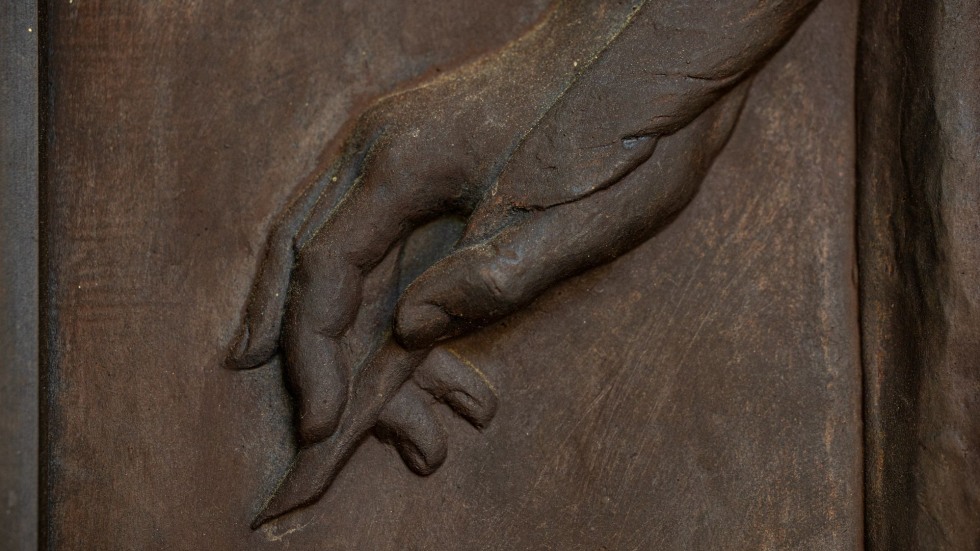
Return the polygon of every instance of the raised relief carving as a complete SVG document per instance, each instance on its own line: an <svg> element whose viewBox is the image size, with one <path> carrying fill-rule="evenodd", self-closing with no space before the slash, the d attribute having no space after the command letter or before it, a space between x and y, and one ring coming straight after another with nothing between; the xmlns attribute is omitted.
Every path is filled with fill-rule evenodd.
<svg viewBox="0 0 980 551"><path fill-rule="evenodd" d="M479 428L491 421L499 402L491 381L452 348L451 340L495 322L525 305L554 284L620 256L651 237L688 203L733 130L754 72L795 30L818 0L694 2L679 0L658 1L556 1L535 27L500 50L382 98L349 125L340 155L316 171L273 228L228 365L238 369L256 368L281 353L295 404L299 451L289 472L253 524L253 528L319 499L362 441L372 433L395 447L412 471L425 475L437 469L446 457L447 434L431 405L433 397Z"/></svg>

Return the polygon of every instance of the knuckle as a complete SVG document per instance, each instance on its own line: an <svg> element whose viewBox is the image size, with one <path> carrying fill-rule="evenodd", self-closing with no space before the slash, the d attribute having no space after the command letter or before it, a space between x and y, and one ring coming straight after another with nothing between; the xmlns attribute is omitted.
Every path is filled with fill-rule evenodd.
<svg viewBox="0 0 980 551"><path fill-rule="evenodd" d="M480 281L487 295L495 306L511 307L516 305L520 299L520 291L515 271L497 263L492 263L479 271Z"/></svg>

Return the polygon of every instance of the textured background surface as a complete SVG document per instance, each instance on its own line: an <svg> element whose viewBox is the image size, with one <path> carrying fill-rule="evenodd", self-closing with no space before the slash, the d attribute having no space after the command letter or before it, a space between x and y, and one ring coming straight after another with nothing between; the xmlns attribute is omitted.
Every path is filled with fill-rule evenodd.
<svg viewBox="0 0 980 551"><path fill-rule="evenodd" d="M690 208L651 242L616 262L561 286L512 319L453 347L488 374L500 392L500 412L483 434L446 414L453 442L446 465L429 479L410 474L395 453L371 441L364 445L322 501L272 527L251 533L247 525L286 467L292 452L288 399L276 367L243 374L220 369L225 345L236 326L270 219L353 109L404 80L503 43L531 24L545 1L317 2L76 2L56 2L51 12L52 140L45 216L50 292L50 489L45 532L57 549L274 549L717 549L858 548L862 540L861 418L854 243L854 83L856 1L827 0L757 79L735 136Z"/></svg>

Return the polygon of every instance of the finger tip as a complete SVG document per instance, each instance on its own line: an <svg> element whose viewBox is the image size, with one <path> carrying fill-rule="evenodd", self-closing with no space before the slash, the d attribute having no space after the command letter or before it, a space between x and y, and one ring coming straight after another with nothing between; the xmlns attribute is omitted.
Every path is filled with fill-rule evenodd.
<svg viewBox="0 0 980 551"><path fill-rule="evenodd" d="M273 497L273 500L262 509L253 519L250 525L251 530L257 530L267 524L276 520L292 511L295 507L285 505Z"/></svg>
<svg viewBox="0 0 980 551"><path fill-rule="evenodd" d="M244 360L240 358L232 357L228 357L223 364L224 368L233 371L244 371L252 369L257 366L251 364Z"/></svg>
<svg viewBox="0 0 980 551"><path fill-rule="evenodd" d="M474 428L480 431L486 430L488 428L496 414L496 404L489 406L468 418L468 420Z"/></svg>
<svg viewBox="0 0 980 551"><path fill-rule="evenodd" d="M284 515L291 509L284 507L278 495L274 495L258 514L254 517L250 525L252 530L257 530L266 524Z"/></svg>
<svg viewBox="0 0 980 551"><path fill-rule="evenodd" d="M337 423L332 421L324 422L305 422L301 421L297 432L300 446L307 446L321 442L330 437L336 431Z"/></svg>
<svg viewBox="0 0 980 551"><path fill-rule="evenodd" d="M489 425L496 413L497 403L495 395L490 391L478 396L474 396L462 391L450 391L443 398L457 413L463 417L476 429L483 430Z"/></svg>
<svg viewBox="0 0 980 551"><path fill-rule="evenodd" d="M339 424L339 413L345 405L341 404L338 406L332 406L330 413L315 413L307 411L299 417L297 429L298 440L300 445L305 447L325 440L335 433Z"/></svg>
<svg viewBox="0 0 980 551"><path fill-rule="evenodd" d="M452 319L441 307L430 303L408 303L400 306L396 314L395 325L396 332L403 345L413 349L419 349L428 347L445 337L451 327Z"/></svg>
<svg viewBox="0 0 980 551"><path fill-rule="evenodd" d="M243 325L241 329L237 334L229 346L228 355L225 361L225 367L229 369L238 370L248 368L245 361L248 349L249 339L250 332L247 325Z"/></svg>
<svg viewBox="0 0 980 551"><path fill-rule="evenodd" d="M420 444L405 442L399 447L399 451L406 465L416 474L420 476L429 476L439 469L445 461L448 453L448 445L443 441L428 441Z"/></svg>
<svg viewBox="0 0 980 551"><path fill-rule="evenodd" d="M270 356L250 354L240 356L230 355L225 359L224 368L235 371L242 371L254 369L263 365L272 358Z"/></svg>
<svg viewBox="0 0 980 551"><path fill-rule="evenodd" d="M273 519L263 511L253 519L250 525L251 530L255 531L262 527L266 523Z"/></svg>

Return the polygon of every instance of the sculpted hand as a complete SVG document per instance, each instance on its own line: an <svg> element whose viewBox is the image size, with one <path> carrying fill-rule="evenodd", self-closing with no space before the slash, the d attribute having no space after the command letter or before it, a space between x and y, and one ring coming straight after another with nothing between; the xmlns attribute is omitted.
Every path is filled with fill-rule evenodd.
<svg viewBox="0 0 980 551"><path fill-rule="evenodd" d="M346 402L353 365L340 354L339 342L361 306L363 280L394 246L420 224L444 214L467 214L482 200L508 156L574 80L574 60L599 47L602 39L572 41L561 36L595 31L594 25L612 26L617 21L615 10L596 18L573 23L568 19L582 11L580 6L556 9L539 27L497 53L409 89L382 99L354 122L338 161L317 173L274 228L246 312L244 323L229 362L235 368L252 368L263 364L282 351L289 381L297 400L299 441L304 444L322 440L335 431Z"/></svg>
<svg viewBox="0 0 980 551"><path fill-rule="evenodd" d="M619 256L650 237L689 201L733 128L747 89L748 63L763 54L750 51L746 63L714 68L696 76L674 70L640 71L629 45L645 36L630 25L647 3L564 3L542 25L501 52L383 100L356 121L337 164L315 176L272 233L230 363L237 368L256 367L280 351L296 401L300 449L293 467L255 525L313 501L323 493L366 433L372 430L393 441L416 472L431 472L445 455L445 436L433 423L422 388L473 420L488 419L493 407L474 407L463 397L488 396L488 385L462 361L441 350L425 358L435 344L487 325L528 303L554 283ZM384 264L417 227L450 214L467 218L465 233L450 254L427 269L401 292L406 282ZM640 67L662 67L665 54L646 47ZM366 333L359 320L377 320ZM576 23L592 33L580 39Z"/></svg>
<svg viewBox="0 0 980 551"><path fill-rule="evenodd" d="M479 425L492 417L496 399L483 378L448 351L439 349L426 356L434 343L485 325L526 304L553 283L618 256L649 237L691 197L733 127L744 94L739 90L722 100L685 129L662 139L640 162L616 180L589 187L588 193L567 200L544 203L537 198L553 199L553 190L527 194L504 176L473 212L464 236L456 250L424 272L404 291L396 313L398 335L405 347L386 335L391 325L391 306L372 331L377 343L361 365L342 346L365 313L365 305L389 295L383 287L367 284L385 264L365 266L348 260L357 249L345 248L345 240L356 239L358 228L328 220L301 254L297 270L305 269L307 250L320 253L315 272L295 274L283 332L286 363L292 381L301 380L300 434L307 444L329 437L324 445L304 446L285 481L257 520L255 526L316 499L329 485L363 436L371 430L396 445L408 464L421 475L430 472L445 459L445 432L427 407L424 388ZM433 216L446 211L424 205L388 213L383 222L371 223L378 214L364 213L356 217L368 223L362 231L368 242L379 238L378 228L402 224L408 227L427 217L416 217L419 211ZM388 242L372 244L381 256L398 245L404 230L387 233ZM655 140L650 139L618 145L630 154ZM317 331L313 321L332 321L329 332ZM310 408L310 396L327 396ZM341 203L334 216L343 218L346 205ZM303 317L296 312L315 314L322 317ZM345 310L333 310L334 303L344 305ZM334 256L327 251L343 251L344 255ZM431 189L418 192L423 199Z"/></svg>

